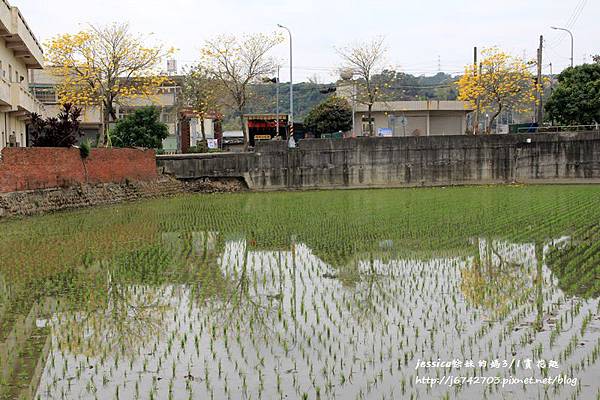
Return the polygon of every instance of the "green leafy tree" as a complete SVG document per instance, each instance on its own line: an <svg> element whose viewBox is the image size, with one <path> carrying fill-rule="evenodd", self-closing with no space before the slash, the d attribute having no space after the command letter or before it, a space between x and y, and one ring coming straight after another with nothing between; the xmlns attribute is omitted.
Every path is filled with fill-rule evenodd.
<svg viewBox="0 0 600 400"><path fill-rule="evenodd" d="M379 101L403 101L436 99L441 100L457 100L458 90L455 83L459 78L441 72L432 76L415 76L385 68L381 73L373 75L373 84L382 89ZM324 83L316 83L312 77L312 82L302 82L294 84L294 107L296 121L303 121L310 110L328 97L320 91L336 86L336 82ZM251 84L250 89L252 96L247 102L245 112L250 114L259 113L276 113L276 85L270 84ZM227 107L217 109L224 112L223 130L239 130L238 114L233 110ZM289 84L280 84L279 109L283 112L289 109ZM357 90L363 82L356 80ZM349 102L351 97L349 92Z"/></svg>
<svg viewBox="0 0 600 400"><path fill-rule="evenodd" d="M563 125L586 125L600 122L600 64L596 63L592 64L587 64L565 69L558 77L558 83L546 105L546 110L549 118Z"/></svg>
<svg viewBox="0 0 600 400"><path fill-rule="evenodd" d="M305 125L309 131L319 135L326 133L331 133L341 131L348 131L352 129L352 110L350 105L346 99L336 96L331 96L323 102L314 107L308 114L305 119Z"/></svg>
<svg viewBox="0 0 600 400"><path fill-rule="evenodd" d="M145 107L137 110L132 114L118 121L112 132L113 144L118 147L139 147L161 149L163 140L168 136L168 128L166 124L160 122L160 110L156 107Z"/></svg>

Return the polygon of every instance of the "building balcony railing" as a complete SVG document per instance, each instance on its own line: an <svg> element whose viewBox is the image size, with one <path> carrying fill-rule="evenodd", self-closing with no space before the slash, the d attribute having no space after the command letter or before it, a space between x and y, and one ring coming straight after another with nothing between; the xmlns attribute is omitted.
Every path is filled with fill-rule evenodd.
<svg viewBox="0 0 600 400"><path fill-rule="evenodd" d="M17 7L12 6L5 0L0 0L0 36L4 39L7 48L13 50L16 57L22 60L30 68L41 68L43 64L43 51L41 45L37 40Z"/></svg>
<svg viewBox="0 0 600 400"><path fill-rule="evenodd" d="M11 92L11 87L10 83L5 80L6 79L0 77L0 106L4 107L11 106L12 97Z"/></svg>
<svg viewBox="0 0 600 400"><path fill-rule="evenodd" d="M92 126L99 126L102 124L102 120L101 111L99 107L93 106L76 106L82 108L82 113L80 119L81 125ZM58 115L61 111L62 105L58 103L49 104L45 102L44 107L47 116L54 116Z"/></svg>
<svg viewBox="0 0 600 400"><path fill-rule="evenodd" d="M0 27L3 31L10 32L12 28L12 6L5 0L0 0Z"/></svg>
<svg viewBox="0 0 600 400"><path fill-rule="evenodd" d="M16 113L24 118L28 118L31 113L36 113L42 116L46 116L46 111L44 105L40 102L25 88L21 84L12 83L10 88L11 90L11 111Z"/></svg>

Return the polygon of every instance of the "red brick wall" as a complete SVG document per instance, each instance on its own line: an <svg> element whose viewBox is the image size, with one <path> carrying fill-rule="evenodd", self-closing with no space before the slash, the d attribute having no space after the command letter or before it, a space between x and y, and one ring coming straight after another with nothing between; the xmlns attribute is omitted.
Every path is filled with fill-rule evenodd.
<svg viewBox="0 0 600 400"><path fill-rule="evenodd" d="M185 117L181 119L180 125L181 139L180 137L181 148L181 152L184 154L189 152L190 144L190 136L191 132L190 123L190 118Z"/></svg>
<svg viewBox="0 0 600 400"><path fill-rule="evenodd" d="M134 181L148 181L158 177L154 150L122 149L92 149L88 158L82 160L79 149L73 148L3 148L0 163L0 193L67 186L84 183L96 184L101 183L119 183L127 180Z"/></svg>

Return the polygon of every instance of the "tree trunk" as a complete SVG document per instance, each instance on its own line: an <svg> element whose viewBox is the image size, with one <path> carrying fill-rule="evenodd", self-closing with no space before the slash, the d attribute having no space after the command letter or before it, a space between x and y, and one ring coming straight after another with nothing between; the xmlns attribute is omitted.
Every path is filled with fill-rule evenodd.
<svg viewBox="0 0 600 400"><path fill-rule="evenodd" d="M201 115L200 119L201 129L202 139L206 144L206 139L205 126L204 122L205 120L203 115Z"/></svg>
<svg viewBox="0 0 600 400"><path fill-rule="evenodd" d="M503 108L501 105L498 110L492 116L488 124L487 130L486 134L491 134L492 127L493 123L498 116L501 112Z"/></svg>
<svg viewBox="0 0 600 400"><path fill-rule="evenodd" d="M102 119L102 126L99 134L97 140L97 147L111 145L109 134L109 125L112 116L112 121L116 121L116 111L112 102L112 98L110 99L106 99L102 101L101 109Z"/></svg>
<svg viewBox="0 0 600 400"><path fill-rule="evenodd" d="M369 104L368 105L368 123L369 129L368 136L372 137L373 135L373 129L372 112L372 108L373 104L371 103Z"/></svg>
<svg viewBox="0 0 600 400"><path fill-rule="evenodd" d="M100 129L99 133L97 137L97 141L96 146L99 147L104 147L107 136L109 125L109 113L106 107L102 107L101 113L102 115L102 125Z"/></svg>

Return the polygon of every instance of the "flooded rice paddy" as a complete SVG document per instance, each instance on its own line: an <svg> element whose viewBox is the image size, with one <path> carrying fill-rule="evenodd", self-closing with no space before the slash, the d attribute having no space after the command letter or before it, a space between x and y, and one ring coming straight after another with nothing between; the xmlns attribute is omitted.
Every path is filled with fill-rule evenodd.
<svg viewBox="0 0 600 400"><path fill-rule="evenodd" d="M209 195L186 196L2 222L0 228L0 399L558 399L600 399L600 186L539 186Z"/></svg>

